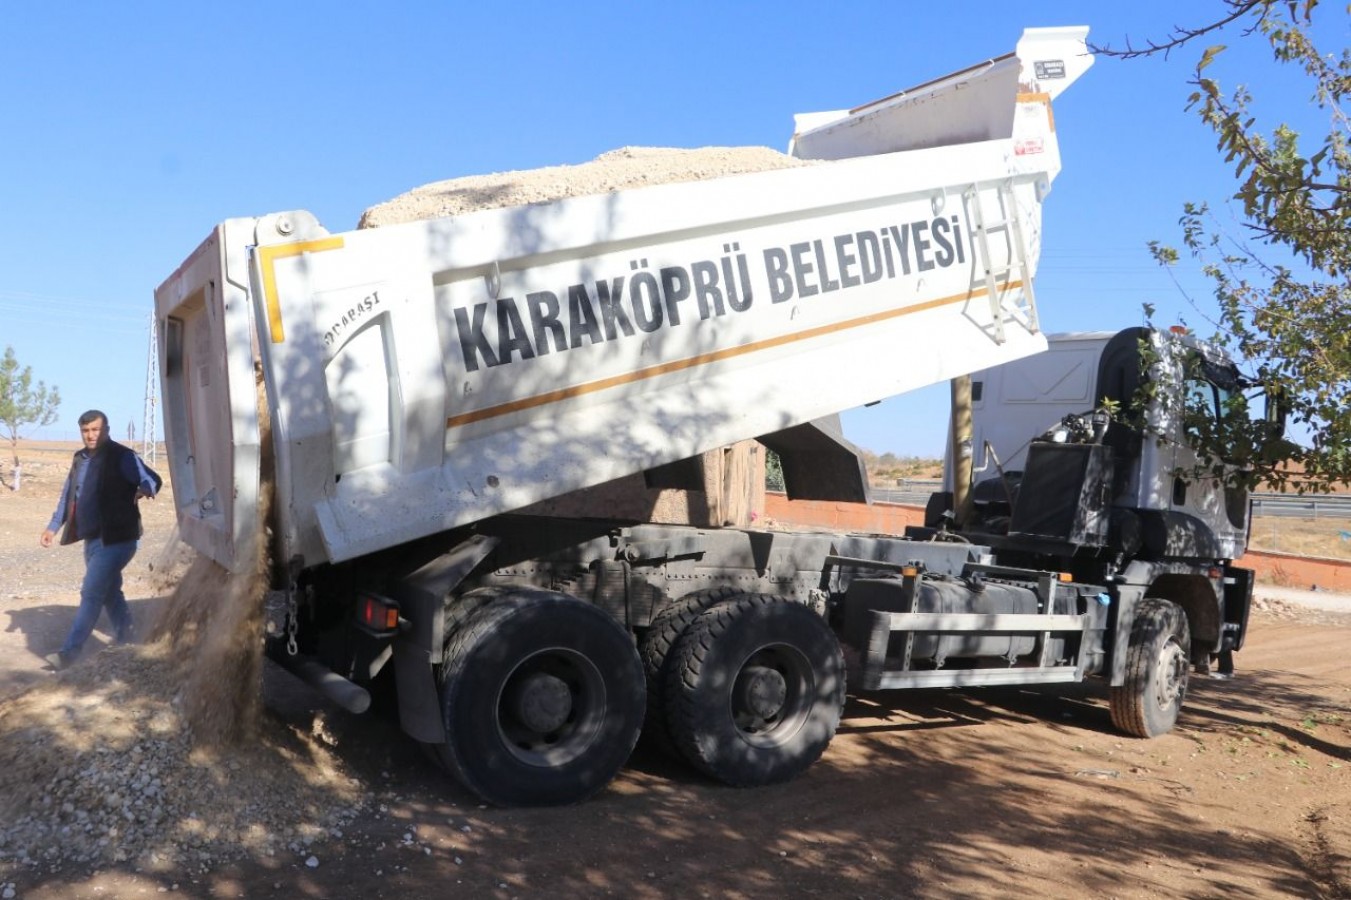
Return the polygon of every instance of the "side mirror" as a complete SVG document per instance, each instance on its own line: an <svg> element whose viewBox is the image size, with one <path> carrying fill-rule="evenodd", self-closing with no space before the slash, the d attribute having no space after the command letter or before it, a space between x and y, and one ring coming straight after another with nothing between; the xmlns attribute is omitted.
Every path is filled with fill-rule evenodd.
<svg viewBox="0 0 1351 900"><path fill-rule="evenodd" d="M1286 432L1290 410L1288 396L1278 388L1270 387L1264 391L1265 406L1263 418L1264 434L1259 448L1260 458L1268 465L1274 465L1289 459L1297 452L1298 446L1286 438Z"/></svg>

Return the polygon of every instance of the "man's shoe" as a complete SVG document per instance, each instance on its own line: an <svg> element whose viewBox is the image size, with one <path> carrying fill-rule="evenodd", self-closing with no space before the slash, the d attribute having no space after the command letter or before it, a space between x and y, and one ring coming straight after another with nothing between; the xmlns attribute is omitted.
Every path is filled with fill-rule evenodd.
<svg viewBox="0 0 1351 900"><path fill-rule="evenodd" d="M62 651L45 655L44 659L54 670L59 671L68 667L73 661L73 655Z"/></svg>

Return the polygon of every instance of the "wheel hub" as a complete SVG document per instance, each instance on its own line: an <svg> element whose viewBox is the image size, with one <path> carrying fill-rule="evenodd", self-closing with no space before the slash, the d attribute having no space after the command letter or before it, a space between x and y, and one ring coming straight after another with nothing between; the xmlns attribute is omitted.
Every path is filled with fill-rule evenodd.
<svg viewBox="0 0 1351 900"><path fill-rule="evenodd" d="M775 669L761 665L749 665L738 676L734 692L734 701L738 707L750 711L757 719L770 720L778 716L782 710L787 696L787 682L783 675Z"/></svg>
<svg viewBox="0 0 1351 900"><path fill-rule="evenodd" d="M557 731L567 722L572 712L573 704L571 692L566 682L556 676L542 672L534 672L519 680L511 699L511 709L516 718L528 729L539 734L547 734Z"/></svg>
<svg viewBox="0 0 1351 900"><path fill-rule="evenodd" d="M1186 685L1188 664L1185 654L1177 644L1171 642L1159 656L1156 683L1158 705L1165 709L1180 700Z"/></svg>

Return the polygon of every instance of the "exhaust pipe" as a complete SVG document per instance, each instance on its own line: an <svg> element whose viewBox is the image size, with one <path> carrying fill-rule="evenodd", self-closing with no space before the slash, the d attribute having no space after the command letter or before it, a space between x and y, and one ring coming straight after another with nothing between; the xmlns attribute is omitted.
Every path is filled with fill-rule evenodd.
<svg viewBox="0 0 1351 900"><path fill-rule="evenodd" d="M371 700L369 691L332 671L312 657L298 655L294 656L283 653L267 655L283 668L347 711L357 715L369 710Z"/></svg>

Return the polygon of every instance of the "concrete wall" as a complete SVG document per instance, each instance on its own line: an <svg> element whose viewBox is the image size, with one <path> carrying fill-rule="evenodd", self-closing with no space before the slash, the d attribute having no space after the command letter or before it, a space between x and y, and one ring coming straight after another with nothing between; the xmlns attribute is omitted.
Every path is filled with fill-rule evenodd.
<svg viewBox="0 0 1351 900"><path fill-rule="evenodd" d="M1273 552L1252 550L1236 563L1255 571L1259 581L1285 587L1326 590L1343 593L1351 593L1351 562L1341 560L1313 557L1303 557Z"/></svg>
<svg viewBox="0 0 1351 900"><path fill-rule="evenodd" d="M814 530L896 535L903 534L906 525L923 525L923 509L919 507L885 503L861 504L832 501L790 501L781 493L767 492L765 498L766 527L772 527L776 524Z"/></svg>

